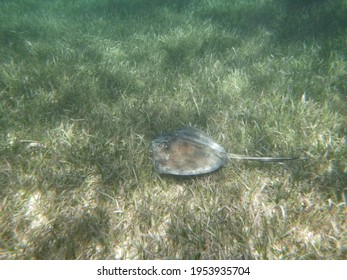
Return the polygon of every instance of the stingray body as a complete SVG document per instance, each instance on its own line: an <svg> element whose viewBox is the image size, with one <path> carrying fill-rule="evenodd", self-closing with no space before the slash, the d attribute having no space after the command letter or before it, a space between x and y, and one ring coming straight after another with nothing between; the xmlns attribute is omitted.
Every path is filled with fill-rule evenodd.
<svg viewBox="0 0 347 280"><path fill-rule="evenodd" d="M159 174L188 175L197 175L211 172L216 170L227 163L229 159L236 159L255 160L269 162L278 162L295 159L297 158L267 157L254 157L227 153L224 148L215 142L212 138L202 131L192 127L184 128L159 137L152 141L152 148L154 165L156 170Z"/></svg>

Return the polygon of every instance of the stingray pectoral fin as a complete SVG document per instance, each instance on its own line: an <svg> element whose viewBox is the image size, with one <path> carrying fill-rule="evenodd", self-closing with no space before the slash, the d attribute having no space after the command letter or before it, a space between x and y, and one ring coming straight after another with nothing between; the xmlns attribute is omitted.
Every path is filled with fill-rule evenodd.
<svg viewBox="0 0 347 280"><path fill-rule="evenodd" d="M228 159L248 160L260 161L265 162L281 162L286 161L299 159L299 157L255 157L243 155L240 155L228 153Z"/></svg>

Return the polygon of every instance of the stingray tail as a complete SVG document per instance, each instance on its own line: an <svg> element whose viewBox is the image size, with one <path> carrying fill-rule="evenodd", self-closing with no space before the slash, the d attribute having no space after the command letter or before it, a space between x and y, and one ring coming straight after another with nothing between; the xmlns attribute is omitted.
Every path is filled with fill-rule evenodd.
<svg viewBox="0 0 347 280"><path fill-rule="evenodd" d="M243 155L240 155L228 153L228 157L229 159L248 160L252 160L266 162L281 162L286 161L299 159L299 157L255 157Z"/></svg>

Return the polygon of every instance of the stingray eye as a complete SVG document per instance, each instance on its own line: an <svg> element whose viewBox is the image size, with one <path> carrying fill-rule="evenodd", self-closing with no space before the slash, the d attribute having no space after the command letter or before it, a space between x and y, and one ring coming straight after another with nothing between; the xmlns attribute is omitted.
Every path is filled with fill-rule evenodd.
<svg viewBox="0 0 347 280"><path fill-rule="evenodd" d="M158 145L159 147L159 148L167 150L168 148L168 144L166 143L162 143Z"/></svg>
<svg viewBox="0 0 347 280"><path fill-rule="evenodd" d="M168 150L170 149L170 145L167 143L165 143L164 146L165 149Z"/></svg>

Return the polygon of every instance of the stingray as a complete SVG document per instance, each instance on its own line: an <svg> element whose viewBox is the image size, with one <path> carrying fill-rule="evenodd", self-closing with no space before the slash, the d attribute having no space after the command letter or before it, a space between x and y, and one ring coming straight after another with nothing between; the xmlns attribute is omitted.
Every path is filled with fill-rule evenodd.
<svg viewBox="0 0 347 280"><path fill-rule="evenodd" d="M198 175L212 172L227 164L229 159L248 160L253 160L265 162L280 162L297 159L297 157L258 157L234 154L228 153L208 135L204 132L194 127L187 127L159 137L153 140L151 144L155 169L159 174L188 175Z"/></svg>

